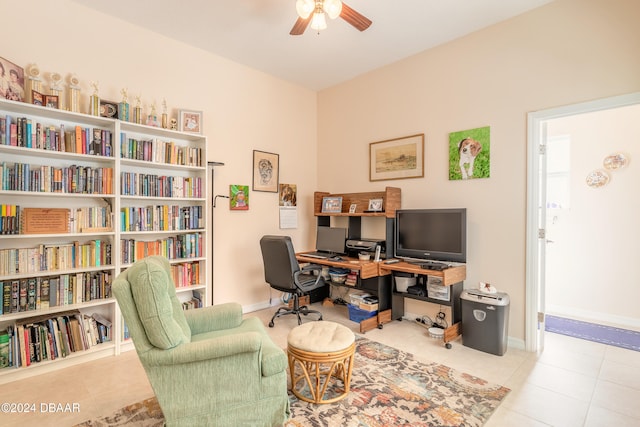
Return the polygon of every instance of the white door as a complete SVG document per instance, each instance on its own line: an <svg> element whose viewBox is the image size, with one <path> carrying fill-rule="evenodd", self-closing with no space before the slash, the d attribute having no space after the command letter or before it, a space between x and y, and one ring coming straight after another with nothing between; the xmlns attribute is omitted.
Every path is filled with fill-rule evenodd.
<svg viewBox="0 0 640 427"><path fill-rule="evenodd" d="M537 112L529 113L528 118L528 165L527 188L527 249L526 272L526 317L525 346L528 351L542 351L544 342L544 324L546 280L556 280L557 276L550 277L554 270L553 263L548 263L549 255L561 251L561 247L554 247L562 244L561 235L553 234L562 228L554 229L554 219L558 225L562 219L561 212L554 208L555 201L549 199L549 192L556 196L554 191L548 192L549 185L548 180L551 175L547 174L549 142L546 133L547 122L553 119L636 104L640 104L640 93L631 94Z"/></svg>

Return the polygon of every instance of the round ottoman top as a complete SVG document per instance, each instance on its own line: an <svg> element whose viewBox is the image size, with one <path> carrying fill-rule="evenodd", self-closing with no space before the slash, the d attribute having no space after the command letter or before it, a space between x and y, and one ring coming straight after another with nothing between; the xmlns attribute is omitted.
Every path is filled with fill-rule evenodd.
<svg viewBox="0 0 640 427"><path fill-rule="evenodd" d="M355 335L348 327L334 322L326 321L314 321L297 326L289 332L287 340L289 346L302 350L310 352L333 352L343 350L355 342Z"/></svg>

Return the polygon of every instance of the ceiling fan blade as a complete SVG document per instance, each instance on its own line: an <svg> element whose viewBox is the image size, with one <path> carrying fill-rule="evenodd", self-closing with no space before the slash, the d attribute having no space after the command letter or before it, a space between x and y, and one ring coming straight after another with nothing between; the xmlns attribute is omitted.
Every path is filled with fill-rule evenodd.
<svg viewBox="0 0 640 427"><path fill-rule="evenodd" d="M299 17L298 18L295 23L290 32L290 35L302 35L305 31L311 20L312 14L307 18L306 19Z"/></svg>
<svg viewBox="0 0 640 427"><path fill-rule="evenodd" d="M347 5L343 1L342 6L342 10L340 16L346 21L360 31L366 30L373 22L367 18Z"/></svg>

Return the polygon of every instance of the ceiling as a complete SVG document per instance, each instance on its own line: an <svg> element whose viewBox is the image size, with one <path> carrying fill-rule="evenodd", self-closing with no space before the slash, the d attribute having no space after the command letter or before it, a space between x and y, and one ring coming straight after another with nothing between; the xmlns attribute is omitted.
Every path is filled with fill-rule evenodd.
<svg viewBox="0 0 640 427"><path fill-rule="evenodd" d="M71 0L77 3L113 16L266 73L313 90L321 90L351 79L357 76L546 4L553 0L345 0L347 4L374 22L368 29L361 33L340 18L328 21L328 28L318 33L309 27L302 36L292 36L288 34L296 19L295 0L111 0L107 1L85 0Z"/></svg>

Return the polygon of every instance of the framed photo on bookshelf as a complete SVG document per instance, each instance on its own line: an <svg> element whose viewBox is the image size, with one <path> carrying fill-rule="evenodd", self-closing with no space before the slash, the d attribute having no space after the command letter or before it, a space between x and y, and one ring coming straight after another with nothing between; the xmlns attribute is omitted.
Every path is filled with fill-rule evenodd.
<svg viewBox="0 0 640 427"><path fill-rule="evenodd" d="M4 81L0 88L0 97L16 101L25 102L24 73L24 69L21 67L1 57L0 58L0 80Z"/></svg>
<svg viewBox="0 0 640 427"><path fill-rule="evenodd" d="M59 96L57 95L44 95L44 104L46 107L58 109L59 107Z"/></svg>
<svg viewBox="0 0 640 427"><path fill-rule="evenodd" d="M32 96L31 94L32 103L35 105L43 106L45 103L44 98L45 96L41 93L34 90L32 90L31 92Z"/></svg>
<svg viewBox="0 0 640 427"><path fill-rule="evenodd" d="M188 132L193 133L202 134L203 116L203 111L187 110L179 110L178 125L178 129L183 132Z"/></svg>
<svg viewBox="0 0 640 427"><path fill-rule="evenodd" d="M253 153L253 190L256 191L278 193L279 173L279 156L278 154L254 150Z"/></svg>
<svg viewBox="0 0 640 427"><path fill-rule="evenodd" d="M100 100L99 112L101 117L114 118L114 119L120 117L118 116L119 108L119 104L115 102L104 100Z"/></svg>

